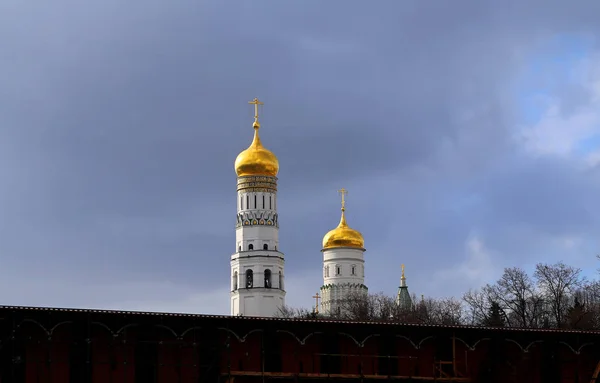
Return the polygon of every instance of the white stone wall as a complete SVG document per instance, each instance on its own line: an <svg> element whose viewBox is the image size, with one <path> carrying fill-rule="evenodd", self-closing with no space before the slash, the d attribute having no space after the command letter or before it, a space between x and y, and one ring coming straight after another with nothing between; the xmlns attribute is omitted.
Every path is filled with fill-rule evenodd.
<svg viewBox="0 0 600 383"><path fill-rule="evenodd" d="M278 231L279 227L277 212L277 200L275 192L246 192L242 190L237 193L237 211L235 252L231 257L231 315L272 317L279 313L279 309L285 305L284 254L279 251ZM251 287L247 286L247 271L251 269L253 282ZM265 274L270 270L270 279L265 282Z"/></svg>
<svg viewBox="0 0 600 383"><path fill-rule="evenodd" d="M364 250L353 248L335 248L323 250L323 286L321 289L321 312L326 315L337 312L341 302L356 293L366 293L365 280L365 273Z"/></svg>
<svg viewBox="0 0 600 383"><path fill-rule="evenodd" d="M350 297L354 297L360 294L368 294L367 286L354 284L335 284L333 285L326 285L321 288L322 303L320 312L327 315L339 313L343 310L344 304Z"/></svg>
<svg viewBox="0 0 600 383"><path fill-rule="evenodd" d="M231 289L231 315L253 316L272 317L276 315L281 307L285 304L285 286L284 263L282 253L279 257L274 254L270 256L259 255L253 256L232 256L231 265L232 272ZM253 282L251 287L247 287L247 274L248 270L252 270ZM265 279L265 271L271 271L270 288Z"/></svg>

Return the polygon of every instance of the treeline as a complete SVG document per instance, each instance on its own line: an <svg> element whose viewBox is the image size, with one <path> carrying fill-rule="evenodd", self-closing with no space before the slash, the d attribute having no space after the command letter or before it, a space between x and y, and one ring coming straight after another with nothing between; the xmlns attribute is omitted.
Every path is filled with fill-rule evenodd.
<svg viewBox="0 0 600 383"><path fill-rule="evenodd" d="M396 296L388 296L383 293L353 296L339 304L340 310L336 313L326 317L312 310L304 309L283 308L280 313L280 317L313 318L339 320L370 321L390 321L402 323L415 323L445 325L466 325L527 328L569 328L573 329L600 330L600 280L587 280L582 274L582 270L560 262L555 264L537 264L531 276L521 268L506 268L498 281L467 292L460 298L417 298L413 293L411 307L401 308L396 302Z"/></svg>

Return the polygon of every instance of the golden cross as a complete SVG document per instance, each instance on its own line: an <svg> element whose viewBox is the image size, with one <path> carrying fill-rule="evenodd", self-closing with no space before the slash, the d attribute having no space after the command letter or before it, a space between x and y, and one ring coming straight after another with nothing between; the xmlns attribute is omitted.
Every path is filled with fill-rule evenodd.
<svg viewBox="0 0 600 383"><path fill-rule="evenodd" d="M247 103L252 104L254 105L255 113L254 118L256 123L257 121L258 123L258 106L260 105L264 105L264 103L259 101L258 98L255 98Z"/></svg>
<svg viewBox="0 0 600 383"><path fill-rule="evenodd" d="M337 191L341 194L342 200L341 198L342 206L343 211L345 208L345 195L348 194L347 190L343 188Z"/></svg>
<svg viewBox="0 0 600 383"><path fill-rule="evenodd" d="M311 297L316 299L316 303L315 312L317 315L319 312L319 299L321 298L318 292L317 292L315 296Z"/></svg>
<svg viewBox="0 0 600 383"><path fill-rule="evenodd" d="M404 274L405 269L405 265L403 263L401 266L402 273L401 278L405 278L405 272Z"/></svg>

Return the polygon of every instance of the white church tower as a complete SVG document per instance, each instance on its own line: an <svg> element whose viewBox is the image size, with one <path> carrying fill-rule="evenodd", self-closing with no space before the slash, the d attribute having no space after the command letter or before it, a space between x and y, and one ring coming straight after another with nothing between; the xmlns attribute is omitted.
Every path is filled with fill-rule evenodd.
<svg viewBox="0 0 600 383"><path fill-rule="evenodd" d="M264 104L256 98L248 103L255 106L254 138L249 148L241 152L236 159L235 166L237 177L237 211L236 234L236 252L231 257L231 315L274 317L285 304L284 275L284 255L279 250L278 231L279 227L277 209L277 177L279 166L277 157L263 146L259 137L258 106Z"/></svg>
<svg viewBox="0 0 600 383"><path fill-rule="evenodd" d="M364 283L365 272L364 251L364 240L362 234L348 226L345 217L345 196L347 192L343 187L340 191L342 198L341 218L339 225L324 236L322 244L323 262L324 266L323 271L324 282L320 290L321 294L321 312L326 315L341 314L344 302L357 294L367 294L368 290Z"/></svg>

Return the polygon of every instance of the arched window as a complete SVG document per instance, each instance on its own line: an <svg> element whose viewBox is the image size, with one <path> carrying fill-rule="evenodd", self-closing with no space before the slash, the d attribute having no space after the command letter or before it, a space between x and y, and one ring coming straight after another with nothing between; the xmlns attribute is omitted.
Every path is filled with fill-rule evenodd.
<svg viewBox="0 0 600 383"><path fill-rule="evenodd" d="M283 272L279 271L278 285L279 289L282 289L283 291L283 280L282 273Z"/></svg>
<svg viewBox="0 0 600 383"><path fill-rule="evenodd" d="M241 252L242 250L241 244L239 247L238 245L238 251Z"/></svg>
<svg viewBox="0 0 600 383"><path fill-rule="evenodd" d="M264 244L263 246L263 250L268 250L268 244Z"/></svg>
<svg viewBox="0 0 600 383"><path fill-rule="evenodd" d="M257 195L254 195L254 206L256 210L257 208Z"/></svg>
<svg viewBox="0 0 600 383"><path fill-rule="evenodd" d="M336 265L336 275L341 275L341 267L338 265Z"/></svg>
<svg viewBox="0 0 600 383"><path fill-rule="evenodd" d="M233 277L233 289L234 291L238 289L238 273L239 272L235 271Z"/></svg>
<svg viewBox="0 0 600 383"><path fill-rule="evenodd" d="M246 288L252 288L253 286L253 271L250 269L246 271Z"/></svg>
<svg viewBox="0 0 600 383"><path fill-rule="evenodd" d="M269 269L265 269L264 274L264 287L266 288L270 288L272 287L271 282L271 272Z"/></svg>
<svg viewBox="0 0 600 383"><path fill-rule="evenodd" d="M265 197L266 196L262 195L262 208L265 209Z"/></svg>
<svg viewBox="0 0 600 383"><path fill-rule="evenodd" d="M356 275L356 265L352 265L351 268L351 273L352 275Z"/></svg>
<svg viewBox="0 0 600 383"><path fill-rule="evenodd" d="M248 246L248 250L253 250L253 244L249 244Z"/></svg>

